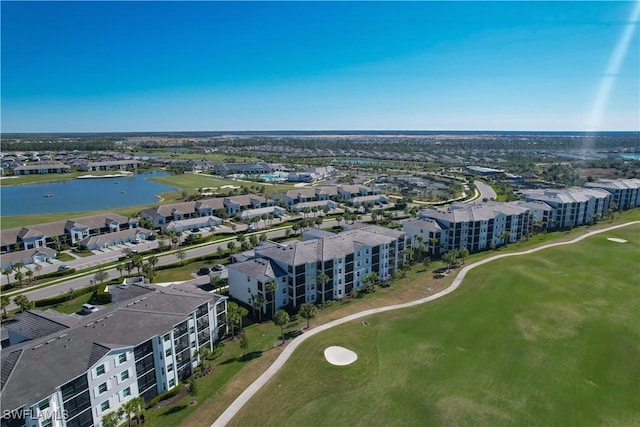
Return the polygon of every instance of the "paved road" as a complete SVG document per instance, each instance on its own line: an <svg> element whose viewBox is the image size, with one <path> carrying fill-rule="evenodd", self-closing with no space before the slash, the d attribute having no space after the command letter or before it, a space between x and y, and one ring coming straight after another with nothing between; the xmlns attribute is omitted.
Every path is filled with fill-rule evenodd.
<svg viewBox="0 0 640 427"><path fill-rule="evenodd" d="M547 244L539 247L520 252L501 254L470 264L462 268L450 286L436 294L414 301L406 303L362 311L327 323L305 332L294 339L284 348L282 352L269 368L242 393L236 399L220 416L210 427L223 427L230 421L249 400L256 393L275 375L302 342L319 333L342 324L371 315L388 311L406 308L425 303L438 299L453 292L458 288L469 271L476 267L483 265L498 259L529 254L553 247L573 244L591 236L635 224L640 224L640 220L628 223L590 232L570 241Z"/></svg>
<svg viewBox="0 0 640 427"><path fill-rule="evenodd" d="M58 296L74 290L93 285L93 275L89 273L83 273L83 277L71 278L60 283L25 292L20 290L7 292L12 300L7 310L18 308L13 301L13 297L19 293L23 293L32 301ZM66 262L71 268L82 269L94 267L96 268L105 263L116 261L125 254L125 249L136 249L140 252L157 247L158 241L150 242L145 242L138 244L131 244L121 245L99 252L93 256ZM219 243L215 243L195 248L185 248L186 254L186 260L215 253L219 247L226 249L228 241L236 241L235 235ZM258 235L265 233L269 239L286 236L286 228L273 230L258 230L254 233ZM158 265L166 265L178 262L176 255L173 253L159 256ZM108 276L105 281L120 277L120 273L114 268L104 269ZM57 262L41 270L41 274L52 271L56 271L61 262ZM339 225L334 219L323 222L323 227L329 227ZM363 220L370 220L370 215L363 215ZM278 224L274 223L273 228L279 228ZM239 232L242 227L238 227Z"/></svg>
<svg viewBox="0 0 640 427"><path fill-rule="evenodd" d="M487 184L483 182L479 181L475 180L473 184L477 187L481 194L480 195L479 200L488 199L492 199L496 200L497 196L496 192Z"/></svg>

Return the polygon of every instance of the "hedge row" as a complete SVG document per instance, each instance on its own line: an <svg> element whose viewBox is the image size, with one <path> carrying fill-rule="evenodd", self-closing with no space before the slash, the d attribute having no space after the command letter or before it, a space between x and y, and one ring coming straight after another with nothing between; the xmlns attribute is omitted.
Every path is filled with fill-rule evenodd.
<svg viewBox="0 0 640 427"><path fill-rule="evenodd" d="M156 405L161 401L168 399L175 396L181 392L183 385L184 384L180 382L176 387L155 397L149 401L149 407L152 407Z"/></svg>
<svg viewBox="0 0 640 427"><path fill-rule="evenodd" d="M93 285L88 287L77 289L72 292L49 298L38 300L34 302L35 307L42 307L59 304L86 294L96 292L98 288L98 285Z"/></svg>

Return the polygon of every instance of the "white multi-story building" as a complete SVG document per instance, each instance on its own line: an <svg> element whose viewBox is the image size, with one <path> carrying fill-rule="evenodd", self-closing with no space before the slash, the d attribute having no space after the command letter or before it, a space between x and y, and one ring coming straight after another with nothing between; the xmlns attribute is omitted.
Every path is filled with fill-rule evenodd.
<svg viewBox="0 0 640 427"><path fill-rule="evenodd" d="M603 189L611 193L611 206L614 202L618 210L625 210L637 207L640 207L640 179L626 179L612 180L602 179L598 181L585 184L585 187Z"/></svg>
<svg viewBox="0 0 640 427"><path fill-rule="evenodd" d="M347 231L337 234L315 229L311 229L303 235L304 241L293 243L287 246L271 243L255 249L256 258L228 265L230 296L252 306L252 299L260 293L268 303L262 308L265 313L271 313L273 301L272 296L266 289L267 283L274 282L279 286L275 294L275 309L289 305L296 307L305 303L318 303L333 299L341 299L353 289L362 289L365 285L362 280L367 274L375 272L382 281L388 280L405 260L405 249L410 244L409 236L400 231L369 225L365 226L357 224Z"/></svg>
<svg viewBox="0 0 640 427"><path fill-rule="evenodd" d="M569 228L593 223L596 220L603 217L606 213L611 201L611 193L605 190L596 188L584 188L574 187L566 189L553 189L525 190L521 193L527 201L535 201L542 202L550 206L553 210L552 217L554 222L549 224L549 228Z"/></svg>
<svg viewBox="0 0 640 427"><path fill-rule="evenodd" d="M56 426L69 427L100 426L103 415L119 409L129 399L140 396L147 402L157 395L171 389L190 375L199 361L195 350L212 347L212 343L226 333L226 297L205 294L194 294L166 289L145 294L91 314L78 324L65 329L3 349L1 394L3 411L2 425L35 427Z"/></svg>
<svg viewBox="0 0 640 427"><path fill-rule="evenodd" d="M403 230L411 236L414 248L423 243L430 253L443 253L453 249L467 248L471 252L475 252L518 240L531 231L532 223L532 215L528 208L512 203L489 202L476 204L453 203L447 210L435 209L425 209L420 212L420 219L407 221L403 225Z"/></svg>

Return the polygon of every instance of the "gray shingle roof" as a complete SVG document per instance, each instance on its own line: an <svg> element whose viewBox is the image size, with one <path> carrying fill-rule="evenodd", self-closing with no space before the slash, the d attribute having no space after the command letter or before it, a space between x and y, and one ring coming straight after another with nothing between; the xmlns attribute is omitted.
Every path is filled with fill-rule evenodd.
<svg viewBox="0 0 640 427"><path fill-rule="evenodd" d="M0 395L4 407L13 409L22 405L36 402L53 393L56 388L86 372L87 368L95 363L110 349L136 346L154 336L166 333L198 307L208 301L214 301L220 297L213 295L197 295L169 289L162 289L102 310L85 317L81 323L75 327L18 345L14 351L23 350L22 355L16 363L11 353L3 352L2 359L3 387Z"/></svg>

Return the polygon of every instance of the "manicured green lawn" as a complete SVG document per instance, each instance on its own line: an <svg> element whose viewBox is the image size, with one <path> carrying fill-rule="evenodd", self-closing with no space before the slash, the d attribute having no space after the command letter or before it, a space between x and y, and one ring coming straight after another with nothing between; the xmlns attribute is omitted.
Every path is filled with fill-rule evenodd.
<svg viewBox="0 0 640 427"><path fill-rule="evenodd" d="M332 425L466 425L625 426L640 425L640 317L637 267L640 256L640 226L633 226L598 235L573 245L549 249L530 255L496 261L473 270L456 292L440 300L417 307L371 316L367 327L358 321L324 332L304 343L282 369L243 409L231 424L241 426ZM324 361L323 352L328 345L341 345L358 352L359 360L349 367L335 367ZM627 238L628 243L612 243L607 237Z"/></svg>
<svg viewBox="0 0 640 427"><path fill-rule="evenodd" d="M232 188L220 188L224 186L230 186L239 187L244 186L248 187L255 186L265 186L266 190L270 192L274 192L286 190L294 188L293 184L287 184L269 185L264 183L252 182L246 182L215 177L209 174L204 173L200 174L190 174L174 175L159 177L149 178L153 181L170 185L176 186L186 191L190 194L197 194L198 188L216 188L225 193Z"/></svg>

